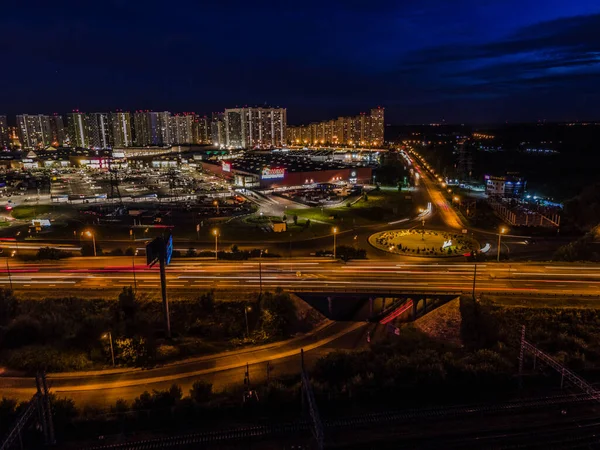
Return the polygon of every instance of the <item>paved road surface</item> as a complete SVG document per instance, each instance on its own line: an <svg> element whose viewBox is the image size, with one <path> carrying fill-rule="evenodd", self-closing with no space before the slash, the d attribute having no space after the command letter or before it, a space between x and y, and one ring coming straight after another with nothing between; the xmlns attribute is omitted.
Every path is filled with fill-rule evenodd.
<svg viewBox="0 0 600 450"><path fill-rule="evenodd" d="M169 292L201 292L211 288L238 291L258 291L262 279L263 289L286 288L292 291L329 292L339 291L358 292L441 292L470 292L473 284L474 267L472 263L432 260L428 262L399 262L387 260L369 260L344 263L324 258L286 259L264 259L245 261L218 261L203 259L176 259L167 269L167 283ZM81 291L98 290L104 293L119 291L125 286L136 284L140 291L158 292L160 284L158 268L147 269L144 258L116 257L81 257L48 263L26 263L10 260L9 270L0 264L0 286L8 287L11 282L15 291L37 292L41 295L74 293ZM568 295L575 294L600 295L600 264L524 263L479 263L477 267L477 291L482 292L500 292Z"/></svg>

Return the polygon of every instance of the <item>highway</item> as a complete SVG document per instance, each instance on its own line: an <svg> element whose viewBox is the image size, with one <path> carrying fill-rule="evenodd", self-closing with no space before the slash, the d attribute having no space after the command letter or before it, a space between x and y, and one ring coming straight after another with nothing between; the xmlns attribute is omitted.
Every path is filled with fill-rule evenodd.
<svg viewBox="0 0 600 450"><path fill-rule="evenodd" d="M429 262L404 262L389 260L358 260L345 263L326 258L301 258L285 259L265 258L246 261L218 261L196 258L184 258L173 261L167 269L167 283L169 292L196 293L212 289L234 291L258 291L262 280L263 289L272 290L278 287L297 292L363 292L367 293L436 292L471 292L473 286L474 264L433 259ZM9 287L11 283L14 291L46 296L75 295L79 292L100 291L104 294L115 293L126 286L135 285L139 291L159 294L160 281L158 267L148 268L143 257L79 257L48 263L27 263L9 259L9 266L0 265L0 286ZM600 265L588 264L541 263L487 263L477 263L476 288L478 292L491 292L560 295L600 295Z"/></svg>

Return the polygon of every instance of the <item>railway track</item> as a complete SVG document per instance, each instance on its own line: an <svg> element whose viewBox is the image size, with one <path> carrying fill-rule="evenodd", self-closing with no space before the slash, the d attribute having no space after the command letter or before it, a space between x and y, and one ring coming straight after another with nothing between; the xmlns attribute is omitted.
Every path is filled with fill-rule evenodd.
<svg viewBox="0 0 600 450"><path fill-rule="evenodd" d="M323 425L327 436L327 430L341 430L350 428L355 429L361 427L380 426L388 424L426 419L440 419L456 417L466 417L474 415L517 412L529 409L534 410L552 406L577 404L591 402L590 397L586 394L567 394L555 396L510 401L494 404L459 405L441 408L417 408L400 411L381 412L343 418L323 420ZM232 429L219 430L131 442L88 447L88 450L144 450L168 448L184 448L195 445L242 440L255 440L310 433L310 422L303 420L291 423L262 425Z"/></svg>

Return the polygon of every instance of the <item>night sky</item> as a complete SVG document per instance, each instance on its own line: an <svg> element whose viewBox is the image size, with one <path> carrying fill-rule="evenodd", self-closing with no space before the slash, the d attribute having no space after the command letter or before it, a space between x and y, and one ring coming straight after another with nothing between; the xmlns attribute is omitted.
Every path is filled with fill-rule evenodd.
<svg viewBox="0 0 600 450"><path fill-rule="evenodd" d="M208 113L229 107L262 104L288 107L288 123L299 123L356 113L378 105L386 106L387 123L484 122L600 119L600 0L515 0L311 1L164 0L42 1L4 1L0 17L2 59L0 113L65 113L77 108L87 112L121 109L146 109Z"/></svg>

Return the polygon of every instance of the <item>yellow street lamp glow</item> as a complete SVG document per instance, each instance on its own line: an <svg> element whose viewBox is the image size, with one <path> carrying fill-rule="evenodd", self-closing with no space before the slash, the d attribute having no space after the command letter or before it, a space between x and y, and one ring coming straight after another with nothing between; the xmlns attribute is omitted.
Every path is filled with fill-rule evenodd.
<svg viewBox="0 0 600 450"><path fill-rule="evenodd" d="M500 231L503 235L504 234L506 233L506 228L502 227Z"/></svg>
<svg viewBox="0 0 600 450"><path fill-rule="evenodd" d="M454 196L453 199L454 201L458 202L460 200L458 196Z"/></svg>
<svg viewBox="0 0 600 450"><path fill-rule="evenodd" d="M216 229L213 230L213 235L217 236L218 234L218 230Z"/></svg>
<svg viewBox="0 0 600 450"><path fill-rule="evenodd" d="M337 233L338 230L336 226L335 228L334 226L333 231L334 234Z"/></svg>
<svg viewBox="0 0 600 450"><path fill-rule="evenodd" d="M92 232L88 230L88 231L85 232L85 234L87 237L91 237L92 236Z"/></svg>

